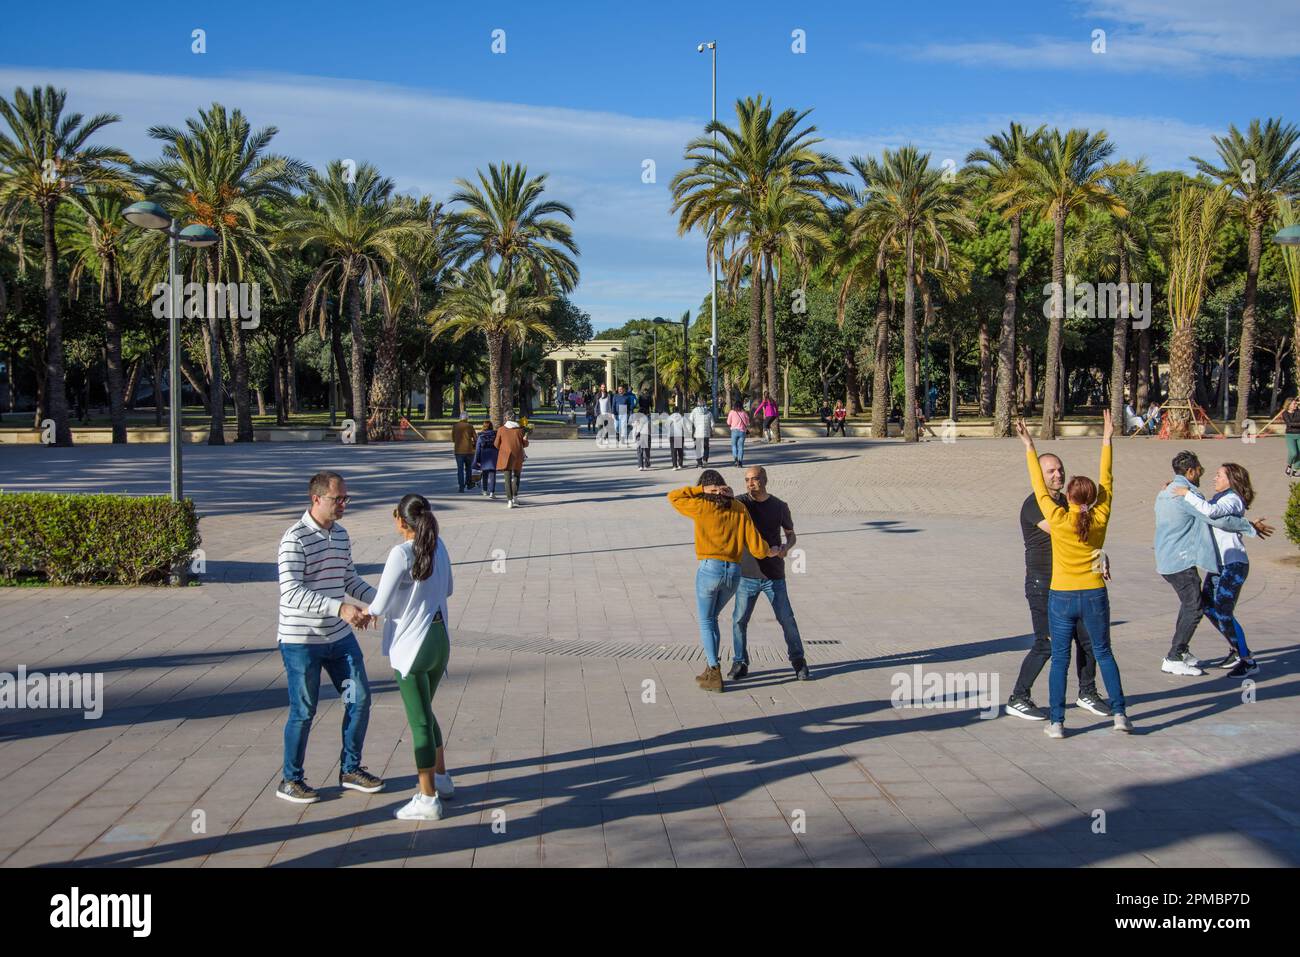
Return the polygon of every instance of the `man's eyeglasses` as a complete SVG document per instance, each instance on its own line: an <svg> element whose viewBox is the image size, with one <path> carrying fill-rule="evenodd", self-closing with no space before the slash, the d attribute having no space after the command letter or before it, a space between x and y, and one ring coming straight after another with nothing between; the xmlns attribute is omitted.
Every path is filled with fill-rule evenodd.
<svg viewBox="0 0 1300 957"><path fill-rule="evenodd" d="M327 495L325 496L320 496L323 500L336 502L345 505L349 503L352 499L352 497L348 495L336 496L331 496Z"/></svg>

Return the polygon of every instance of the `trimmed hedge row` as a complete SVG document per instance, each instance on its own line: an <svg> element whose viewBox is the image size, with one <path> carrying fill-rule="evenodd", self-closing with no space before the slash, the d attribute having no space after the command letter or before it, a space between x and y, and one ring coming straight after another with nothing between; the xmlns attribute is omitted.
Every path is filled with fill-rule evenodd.
<svg viewBox="0 0 1300 957"><path fill-rule="evenodd" d="M197 517L192 499L177 503L165 496L134 496L107 494L0 493L0 577L11 580L34 574L53 584L109 584L132 585L167 582L174 567L187 562L200 543Z"/></svg>

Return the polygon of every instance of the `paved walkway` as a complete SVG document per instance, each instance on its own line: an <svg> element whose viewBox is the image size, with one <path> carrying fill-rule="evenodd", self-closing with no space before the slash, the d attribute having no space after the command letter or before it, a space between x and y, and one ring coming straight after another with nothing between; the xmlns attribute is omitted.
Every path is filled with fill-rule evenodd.
<svg viewBox="0 0 1300 957"><path fill-rule="evenodd" d="M1295 866L1300 860L1296 612L1300 610L1294 547L1281 535L1250 543L1252 570L1239 609L1262 669L1253 686L1222 677L1176 678L1158 671L1177 607L1173 592L1153 571L1151 505L1176 447L1153 440L1116 440L1117 508L1111 531L1113 638L1138 735L1114 736L1104 720L1070 708L1066 741L1048 741L1037 722L981 719L976 700L946 708L892 707L890 693L916 674L971 675L1004 700L1029 642L1017 511L1028 489L1018 442L974 439L916 445L835 438L750 446L749 459L772 470L772 492L790 501L804 555L789 584L816 681L793 682L770 610L761 606L751 627L752 676L718 696L699 692L690 523L669 508L663 493L697 474L671 471L658 451L655 472L637 472L633 452L599 452L588 438L533 445L518 510L455 491L454 466L446 445L186 447L186 488L200 506L205 564L202 586L188 589L0 589L0 670L103 672L107 707L97 722L71 712L0 710L0 863L175 866L373 864L420 866L575 865L904 865ZM343 472L356 499L346 519L359 569L374 582L393 539L390 510L405 491L431 496L455 565L452 664L435 702L458 790L442 823L413 825L391 817L416 786L402 708L375 633L364 634L375 698L364 760L390 787L373 797L335 788L341 701L325 691L308 755L308 781L324 787L324 801L304 808L274 799L286 702L275 635L275 550L281 533L304 509L306 477L322 466ZM166 446L0 449L0 487L166 493ZM1251 469L1259 495L1252 514L1280 522L1286 490L1278 441L1198 443L1207 465L1233 459ZM1096 473L1097 441L1052 442L1071 472ZM1203 623L1192 650L1207 657L1221 653L1222 640Z"/></svg>

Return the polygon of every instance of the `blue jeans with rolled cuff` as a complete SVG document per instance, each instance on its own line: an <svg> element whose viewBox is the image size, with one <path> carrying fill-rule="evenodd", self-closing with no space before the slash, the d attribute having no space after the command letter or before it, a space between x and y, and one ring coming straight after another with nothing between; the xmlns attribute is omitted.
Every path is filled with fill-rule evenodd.
<svg viewBox="0 0 1300 957"><path fill-rule="evenodd" d="M696 580L696 594L701 642L709 667L716 667L719 663L720 633L718 623L718 616L735 594L740 580L740 564L716 559L704 559L699 562Z"/></svg>
<svg viewBox="0 0 1300 957"><path fill-rule="evenodd" d="M1049 683L1050 702L1049 710L1051 723L1063 723L1067 680L1071 646L1077 625L1082 624L1091 642L1097 667L1100 671L1111 703L1112 715L1126 714L1126 707L1119 671L1110 646L1110 609L1107 589L1103 587L1072 591L1050 590L1048 608L1052 655Z"/></svg>

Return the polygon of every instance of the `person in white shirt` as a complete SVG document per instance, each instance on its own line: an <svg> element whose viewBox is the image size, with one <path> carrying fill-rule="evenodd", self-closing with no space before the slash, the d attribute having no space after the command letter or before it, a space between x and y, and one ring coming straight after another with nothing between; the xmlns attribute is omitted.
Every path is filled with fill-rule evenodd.
<svg viewBox="0 0 1300 957"><path fill-rule="evenodd" d="M367 614L384 617L382 651L391 661L412 735L419 786L411 801L395 813L402 820L436 820L444 817L442 800L454 795L454 785L446 770L443 735L432 709L432 699L449 661L450 645L447 624L447 600L453 589L451 565L448 553L438 534L438 524L426 498L410 493L402 498L393 514L396 530L404 541L390 550L378 588Z"/></svg>
<svg viewBox="0 0 1300 957"><path fill-rule="evenodd" d="M690 412L689 416L696 455L696 468L703 468L709 459L709 441L714 423L714 417L703 396L698 396L695 408Z"/></svg>
<svg viewBox="0 0 1300 957"><path fill-rule="evenodd" d="M1202 600L1206 615L1230 644L1227 656L1212 666L1231 670L1228 677L1239 678L1258 674L1258 667L1246 643L1243 628L1235 617L1235 606L1249 571L1249 562L1241 534L1211 526L1219 564L1219 572L1206 575L1202 589ZM1169 492L1186 497L1186 503L1207 518L1214 519L1234 516L1242 518L1255 497L1248 471L1236 463L1224 463L1215 474L1215 496L1207 501L1184 486L1170 485Z"/></svg>

